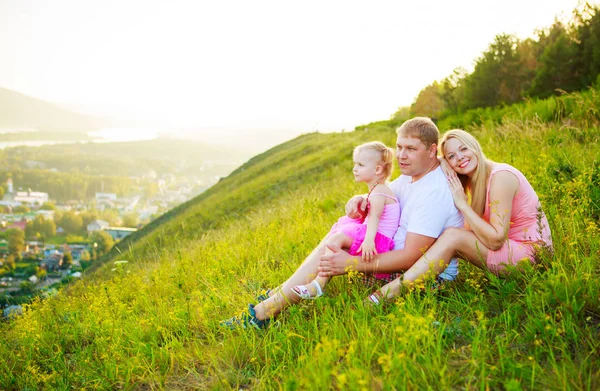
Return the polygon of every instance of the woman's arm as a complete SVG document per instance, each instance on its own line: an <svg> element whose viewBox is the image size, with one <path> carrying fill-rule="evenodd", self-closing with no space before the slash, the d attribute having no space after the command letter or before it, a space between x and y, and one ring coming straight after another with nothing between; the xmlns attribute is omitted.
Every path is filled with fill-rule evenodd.
<svg viewBox="0 0 600 391"><path fill-rule="evenodd" d="M468 203L465 193L460 181L456 175L450 175L449 180L450 187L452 191L456 206L462 213L466 223L481 242L491 249L496 250L500 249L506 240L512 213L512 203L519 186L517 177L513 174L507 171L500 171L493 176L490 184L489 195L489 199L491 204L490 223L487 222L477 215Z"/></svg>

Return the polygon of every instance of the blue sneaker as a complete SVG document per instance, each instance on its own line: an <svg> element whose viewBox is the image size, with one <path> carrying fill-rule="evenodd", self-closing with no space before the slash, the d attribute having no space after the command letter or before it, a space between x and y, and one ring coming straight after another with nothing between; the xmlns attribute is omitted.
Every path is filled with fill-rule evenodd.
<svg viewBox="0 0 600 391"><path fill-rule="evenodd" d="M267 291L263 290L256 298L256 301L259 303L266 300L270 297L271 290L269 289L265 290Z"/></svg>
<svg viewBox="0 0 600 391"><path fill-rule="evenodd" d="M228 319L220 322L220 326L228 328L232 330L240 327L244 329L249 327L253 327L257 329L264 329L268 327L271 319L260 320L256 317L256 313L253 304L249 304L248 310L243 312Z"/></svg>

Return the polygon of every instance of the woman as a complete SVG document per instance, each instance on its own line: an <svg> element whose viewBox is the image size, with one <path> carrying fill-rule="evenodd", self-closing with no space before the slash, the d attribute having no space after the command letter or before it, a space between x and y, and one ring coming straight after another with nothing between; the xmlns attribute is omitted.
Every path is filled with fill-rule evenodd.
<svg viewBox="0 0 600 391"><path fill-rule="evenodd" d="M462 130L451 130L444 134L440 144L443 161L456 207L461 211L465 220L465 228L448 228L421 258L401 277L389 283L368 297L376 305L383 299L390 299L400 294L403 287L410 288L417 280L421 279L429 272L435 275L439 274L454 257L466 260L478 267L489 270L496 274L501 274L508 265L516 265L519 261L526 260L532 263L536 263L536 252L542 247L552 248L552 244L550 231L546 217L541 209L537 195L523 174L515 168L507 164L499 163L486 159L477 140L470 134ZM465 188L470 194L472 203L469 203ZM327 269L322 267L320 271L327 274Z"/></svg>

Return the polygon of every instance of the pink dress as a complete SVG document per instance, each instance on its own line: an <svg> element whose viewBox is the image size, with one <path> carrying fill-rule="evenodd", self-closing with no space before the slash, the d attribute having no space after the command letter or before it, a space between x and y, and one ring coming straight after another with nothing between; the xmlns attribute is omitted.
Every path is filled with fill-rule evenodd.
<svg viewBox="0 0 600 391"><path fill-rule="evenodd" d="M400 205L396 197L387 195L382 193L374 193L371 195L379 195L395 200L394 204L386 204L381 215L375 237L375 247L378 254L384 253L393 250L394 246L393 238L398 229L400 216ZM341 232L354 239L348 251L349 255L360 255L359 250L365 238L367 230L367 219L353 219L347 216L342 216L332 227L329 234ZM389 274L374 274L378 278L385 278Z"/></svg>
<svg viewBox="0 0 600 391"><path fill-rule="evenodd" d="M488 250L487 259L487 268L496 274L501 272L507 264L515 265L520 261L526 259L532 263L536 262L535 255L536 249L542 246L552 248L551 234L547 219L541 208L538 197L534 190L525 177L519 170L507 164L496 164L493 168L487 183L486 205L482 218L489 223L491 213L501 213L493 207L494 200L490 200L489 191L492 177L499 171L508 171L512 173L518 178L519 190L513 199L512 208L511 223L507 233L507 239L502 247L498 250Z"/></svg>

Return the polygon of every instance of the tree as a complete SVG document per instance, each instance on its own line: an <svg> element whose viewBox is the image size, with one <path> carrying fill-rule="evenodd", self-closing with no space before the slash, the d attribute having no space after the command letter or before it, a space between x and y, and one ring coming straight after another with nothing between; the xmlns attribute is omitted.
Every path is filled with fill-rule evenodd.
<svg viewBox="0 0 600 391"><path fill-rule="evenodd" d="M38 215L32 221L28 222L26 226L25 233L28 238L35 237L41 237L45 239L54 236L56 233L56 226L53 220L46 219L42 216Z"/></svg>
<svg viewBox="0 0 600 391"><path fill-rule="evenodd" d="M464 97L464 81L468 74L465 68L460 67L453 70L452 74L441 81L442 91L441 97L444 101L446 107L450 112L454 113L458 112L462 101Z"/></svg>
<svg viewBox="0 0 600 391"><path fill-rule="evenodd" d="M59 223L60 226L64 229L65 233L70 234L76 234L82 232L83 222L81 216L72 211L69 211L64 213Z"/></svg>
<svg viewBox="0 0 600 391"><path fill-rule="evenodd" d="M437 82L433 82L432 84L421 90L417 97L410 110L411 116L422 116L434 118L438 118L445 109L445 103L442 98L443 90L442 86Z"/></svg>
<svg viewBox="0 0 600 391"><path fill-rule="evenodd" d="M16 262L15 257L13 254L9 254L4 261L4 266L8 271L12 271L16 269Z"/></svg>
<svg viewBox="0 0 600 391"><path fill-rule="evenodd" d="M97 255L101 255L106 253L112 248L114 244L114 240L107 232L103 231L96 231L92 234L91 239L92 243L97 244L97 248L95 245Z"/></svg>
<svg viewBox="0 0 600 391"><path fill-rule="evenodd" d="M524 71L523 62L517 49L518 42L515 37L506 34L496 35L495 40L477 61L473 72L465 80L465 98L461 107L467 109L471 108L495 106L501 104L510 104L520 100L527 80L527 75Z"/></svg>
<svg viewBox="0 0 600 391"><path fill-rule="evenodd" d="M20 206L16 206L13 211L15 213L25 213L30 212L30 208L26 206L22 205L18 205Z"/></svg>
<svg viewBox="0 0 600 391"><path fill-rule="evenodd" d="M123 215L123 219L122 224L125 227L136 227L138 223L139 219L137 213L133 212L131 212Z"/></svg>
<svg viewBox="0 0 600 391"><path fill-rule="evenodd" d="M42 210L47 210L52 211L56 210L56 206L53 203L47 202L43 204L42 204L39 209Z"/></svg>
<svg viewBox="0 0 600 391"><path fill-rule="evenodd" d="M82 224L83 228L85 228L92 222L98 219L99 217L97 211L93 210L89 211L85 211L80 214L80 215L82 219Z"/></svg>
<svg viewBox="0 0 600 391"><path fill-rule="evenodd" d="M19 229L13 228L6 231L8 244L8 248L9 254L13 254L16 258L20 258L22 252L24 248L24 243L25 239L24 232Z"/></svg>
<svg viewBox="0 0 600 391"><path fill-rule="evenodd" d="M544 32L540 34L540 45L544 45L543 50L540 56L535 76L528 92L530 96L545 97L558 93L555 90L560 89L570 92L579 89L579 81L576 74L576 53L577 49L576 44L569 36L565 28L560 22L556 22L547 33Z"/></svg>
<svg viewBox="0 0 600 391"><path fill-rule="evenodd" d="M575 28L576 53L575 57L577 62L576 65L580 88L592 86L600 73L600 14L598 6L593 6L586 2L583 9L575 12L574 24Z"/></svg>
<svg viewBox="0 0 600 391"><path fill-rule="evenodd" d="M69 252L65 252L63 258L63 262L62 266L63 268L67 268L73 265L73 258L71 253Z"/></svg>

